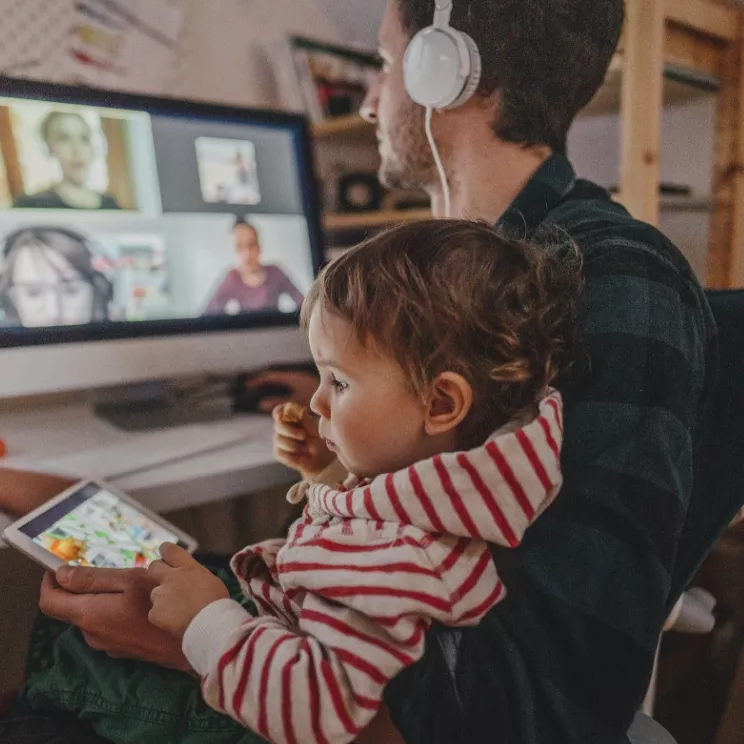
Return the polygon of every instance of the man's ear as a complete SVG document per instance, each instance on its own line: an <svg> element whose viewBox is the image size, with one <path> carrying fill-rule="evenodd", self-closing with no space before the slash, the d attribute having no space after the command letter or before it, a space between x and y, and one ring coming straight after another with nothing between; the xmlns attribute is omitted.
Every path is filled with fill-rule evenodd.
<svg viewBox="0 0 744 744"><path fill-rule="evenodd" d="M452 372L446 372L439 375L431 385L424 431L431 436L443 435L450 432L460 425L471 411L473 403L473 392L469 383L459 374Z"/></svg>

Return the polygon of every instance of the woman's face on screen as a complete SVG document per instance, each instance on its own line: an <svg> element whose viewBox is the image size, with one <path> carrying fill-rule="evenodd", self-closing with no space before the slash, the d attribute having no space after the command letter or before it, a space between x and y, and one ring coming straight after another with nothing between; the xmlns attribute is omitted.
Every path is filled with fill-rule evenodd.
<svg viewBox="0 0 744 744"><path fill-rule="evenodd" d="M235 247L240 267L248 271L259 271L261 268L261 248L258 236L255 229L248 225L239 225L234 228L234 235Z"/></svg>
<svg viewBox="0 0 744 744"><path fill-rule="evenodd" d="M38 327L86 324L92 321L94 295L92 287L67 260L54 250L41 246L29 246L21 250L15 262L10 291L13 303L23 327Z"/></svg>
<svg viewBox="0 0 744 744"><path fill-rule="evenodd" d="M78 186L85 186L94 157L94 151L91 130L85 120L75 114L57 116L50 124L47 136L47 141L51 154L56 158L60 165L64 179Z"/></svg>

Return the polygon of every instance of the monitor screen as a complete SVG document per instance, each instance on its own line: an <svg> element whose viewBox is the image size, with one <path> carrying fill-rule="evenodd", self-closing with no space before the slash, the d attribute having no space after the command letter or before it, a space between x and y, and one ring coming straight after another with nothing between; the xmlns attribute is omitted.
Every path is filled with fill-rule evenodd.
<svg viewBox="0 0 744 744"><path fill-rule="evenodd" d="M320 230L305 120L297 116L10 81L0 88L0 335L3 346L13 346L291 324L321 262Z"/></svg>

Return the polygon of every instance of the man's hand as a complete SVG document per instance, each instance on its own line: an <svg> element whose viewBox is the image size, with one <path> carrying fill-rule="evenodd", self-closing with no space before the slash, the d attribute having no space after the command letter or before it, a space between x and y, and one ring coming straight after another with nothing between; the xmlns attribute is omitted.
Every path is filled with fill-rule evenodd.
<svg viewBox="0 0 744 744"><path fill-rule="evenodd" d="M288 423L282 420L283 403L274 408L272 415L274 426L274 456L277 461L300 472L304 479L309 479L321 472L335 459L335 455L329 450L319 435L317 419L306 411L301 421L296 423Z"/></svg>
<svg viewBox="0 0 744 744"><path fill-rule="evenodd" d="M91 647L117 658L131 658L187 672L192 671L183 654L178 639L152 625L147 618L151 607L150 595L155 583L145 569L124 569L73 568L65 566L59 569L56 575L47 573L42 584L39 609L45 614L78 627Z"/></svg>
<svg viewBox="0 0 744 744"><path fill-rule="evenodd" d="M220 599L229 598L228 590L222 582L207 569L200 565L187 551L172 543L164 543L160 549L162 560L153 562L148 569L149 576L155 585L150 595L152 606L149 613L149 621L159 628L181 638L192 621L205 607Z"/></svg>

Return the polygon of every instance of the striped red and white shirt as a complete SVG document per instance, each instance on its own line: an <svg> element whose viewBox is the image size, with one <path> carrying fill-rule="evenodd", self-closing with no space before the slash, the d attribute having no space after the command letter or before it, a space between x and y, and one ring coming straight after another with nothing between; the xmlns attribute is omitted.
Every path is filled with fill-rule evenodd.
<svg viewBox="0 0 744 744"><path fill-rule="evenodd" d="M528 526L552 502L561 485L562 404L559 392L552 390L539 404L538 415L530 423L516 424L496 432L484 445L466 452L442 454L395 473L349 484L341 491L322 485L307 485L304 517L294 524L286 540L272 540L248 548L235 555L231 564L247 595L255 600L260 616L254 617L233 600L220 600L205 608L191 623L184 638L184 653L201 677L205 701L273 742L349 743L369 724L379 707L385 685L404 668L423 656L426 632L433 621L452 626L475 625L505 594L488 545L518 546Z"/></svg>

